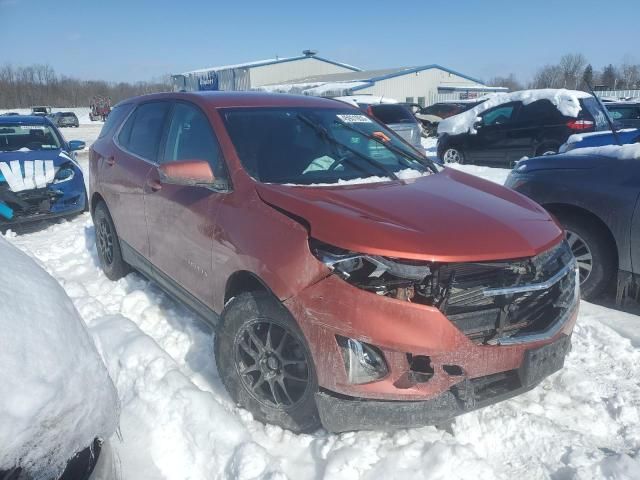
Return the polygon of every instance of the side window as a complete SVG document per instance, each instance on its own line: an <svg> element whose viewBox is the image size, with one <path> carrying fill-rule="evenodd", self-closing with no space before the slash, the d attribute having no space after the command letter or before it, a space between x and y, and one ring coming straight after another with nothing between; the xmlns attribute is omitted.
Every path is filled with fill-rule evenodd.
<svg viewBox="0 0 640 480"><path fill-rule="evenodd" d="M482 119L482 124L486 126L506 124L511 122L516 105L515 103L510 103L512 104L507 104L496 107L485 112L481 115Z"/></svg>
<svg viewBox="0 0 640 480"><path fill-rule="evenodd" d="M105 122L99 134L98 138L102 138L116 129L118 125L120 125L122 121L130 111L132 106L131 104L127 104L123 105L119 105L112 109Z"/></svg>
<svg viewBox="0 0 640 480"><path fill-rule="evenodd" d="M550 101L545 99L546 100L539 100L523 106L518 115L518 121L527 124L538 124L560 119L560 113L554 105Z"/></svg>
<svg viewBox="0 0 640 480"><path fill-rule="evenodd" d="M183 103L176 103L173 112L170 124L164 153L161 163L173 161L192 160L204 160L209 162L216 178L225 178L226 174L220 148L208 119L197 107Z"/></svg>
<svg viewBox="0 0 640 480"><path fill-rule="evenodd" d="M121 144L131 152L141 157L154 162L157 160L158 148L162 137L163 127L169 108L169 102L154 102L143 104L138 107L134 113L127 121L120 133L118 139Z"/></svg>

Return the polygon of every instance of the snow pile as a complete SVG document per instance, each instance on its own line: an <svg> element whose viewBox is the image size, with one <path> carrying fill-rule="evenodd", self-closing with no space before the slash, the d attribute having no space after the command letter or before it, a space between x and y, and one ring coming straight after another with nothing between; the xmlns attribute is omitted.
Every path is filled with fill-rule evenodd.
<svg viewBox="0 0 640 480"><path fill-rule="evenodd" d="M59 284L30 258L0 237L0 261L3 273L0 277L0 290L2 297L0 304L0 371L0 471L19 465L37 477L54 478L63 470L67 461L77 453L90 445L97 436L107 440L115 430L118 417L118 405L117 394L98 353L71 301Z"/></svg>
<svg viewBox="0 0 640 480"><path fill-rule="evenodd" d="M312 96L328 96L343 95L356 88L371 85L367 82L355 81L353 82L308 82L285 84L276 84L257 87L255 90L273 93L281 93L300 94Z"/></svg>
<svg viewBox="0 0 640 480"><path fill-rule="evenodd" d="M598 155L620 159L640 159L640 143L633 143L635 144L615 145L609 145L594 147L576 148L565 153L569 155Z"/></svg>
<svg viewBox="0 0 640 480"><path fill-rule="evenodd" d="M549 100L559 110L562 115L570 117L577 117L581 110L580 99L590 97L586 92L562 89L536 89L534 90L525 90L508 93L500 93L492 95L488 100L467 111L443 120L438 124L438 135L444 134L455 135L465 133L477 133L473 126L478 116L482 113L494 107L507 103L515 101L521 101L525 106L539 100Z"/></svg>

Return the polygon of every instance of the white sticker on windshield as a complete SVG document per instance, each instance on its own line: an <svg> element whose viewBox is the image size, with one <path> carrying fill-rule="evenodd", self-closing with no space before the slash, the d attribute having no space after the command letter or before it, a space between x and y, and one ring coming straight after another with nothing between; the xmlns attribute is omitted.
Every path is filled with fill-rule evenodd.
<svg viewBox="0 0 640 480"><path fill-rule="evenodd" d="M45 130L45 126L37 125L21 125L20 128L24 130L40 130L44 131Z"/></svg>
<svg viewBox="0 0 640 480"><path fill-rule="evenodd" d="M336 116L341 120L346 123L372 123L371 120L367 117L363 115L351 114L340 114Z"/></svg>

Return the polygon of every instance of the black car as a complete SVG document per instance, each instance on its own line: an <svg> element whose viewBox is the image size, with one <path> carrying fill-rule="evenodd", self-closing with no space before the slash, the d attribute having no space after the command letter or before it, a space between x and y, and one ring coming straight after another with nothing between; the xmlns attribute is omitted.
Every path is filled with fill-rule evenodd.
<svg viewBox="0 0 640 480"><path fill-rule="evenodd" d="M626 145L620 148L632 153L627 159L591 154L577 154L578 150L568 154L534 158L520 161L510 174L505 185L533 199L553 214L567 231L567 237L578 263L583 297L588 300L597 297L612 285L617 271L618 285L618 300L637 282L640 271L640 146Z"/></svg>
<svg viewBox="0 0 640 480"><path fill-rule="evenodd" d="M607 110L608 110L611 117L617 124L620 128L640 128L640 102L610 102L605 104Z"/></svg>
<svg viewBox="0 0 640 480"><path fill-rule="evenodd" d="M610 129L607 120L606 113L594 97L584 97L579 99L581 109L577 117L564 116L549 99L541 99L525 105L522 101L511 101L480 112L471 130L464 133L456 134L441 133L444 122L440 124L437 152L440 160L445 163L470 163L502 165L509 166L526 155L530 157L557 153L561 145L565 143L570 135ZM446 121L450 122L458 117L455 115ZM472 110L461 115L468 115Z"/></svg>
<svg viewBox="0 0 640 480"><path fill-rule="evenodd" d="M61 127L79 127L79 121L75 113L71 112L57 112L49 117L53 124L60 128Z"/></svg>

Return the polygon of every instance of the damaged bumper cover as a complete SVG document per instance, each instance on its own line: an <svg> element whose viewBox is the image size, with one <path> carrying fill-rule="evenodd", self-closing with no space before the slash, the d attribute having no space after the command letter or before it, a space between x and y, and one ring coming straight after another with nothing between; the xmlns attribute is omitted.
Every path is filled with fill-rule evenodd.
<svg viewBox="0 0 640 480"><path fill-rule="evenodd" d="M336 433L355 430L379 430L403 428L413 428L446 422L459 415L511 398L534 388L545 378L563 367L565 357L571 346L570 336L563 334L554 342L538 348L526 350L521 366L517 369L472 379L466 379L433 398L420 401L399 401L377 400L350 397L325 391L316 394L316 402L322 423L328 431Z"/></svg>

